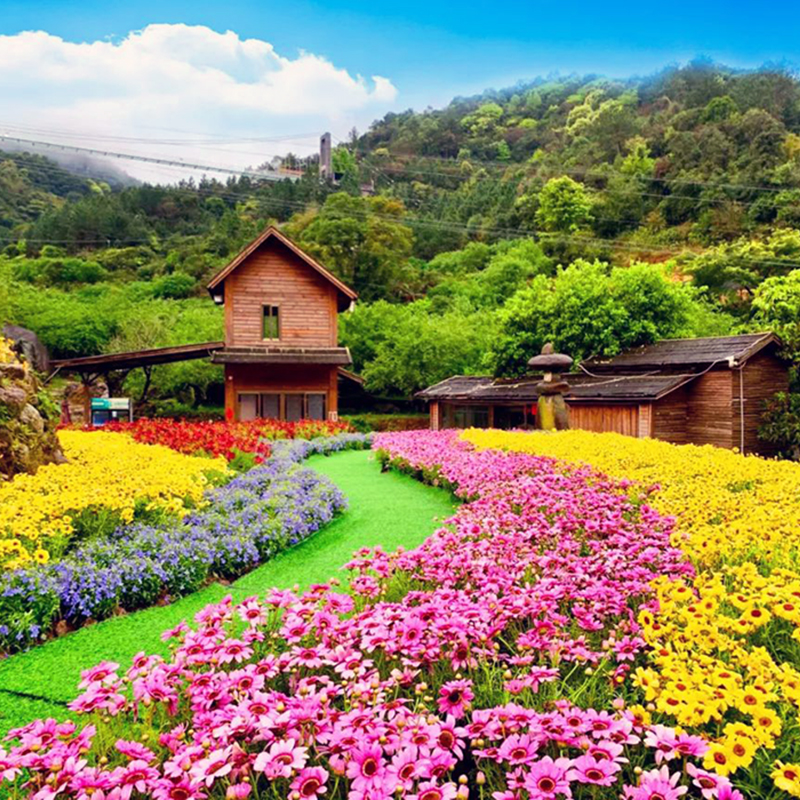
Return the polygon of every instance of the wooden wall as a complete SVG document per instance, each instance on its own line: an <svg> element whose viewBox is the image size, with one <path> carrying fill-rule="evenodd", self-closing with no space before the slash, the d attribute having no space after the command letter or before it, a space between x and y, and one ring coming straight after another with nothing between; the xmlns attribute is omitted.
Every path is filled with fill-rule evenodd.
<svg viewBox="0 0 800 800"><path fill-rule="evenodd" d="M684 444L688 442L687 422L688 416L688 394L687 387L683 386L652 404L653 414L653 422L650 436L676 444Z"/></svg>
<svg viewBox="0 0 800 800"><path fill-rule="evenodd" d="M615 432L636 437L638 433L639 423L639 405L607 405L569 404L570 427L598 432Z"/></svg>
<svg viewBox="0 0 800 800"><path fill-rule="evenodd" d="M775 455L773 446L760 441L757 434L766 401L777 392L788 390L788 370L786 365L775 356L774 348L757 354L747 361L742 370L723 367L709 371L654 403L607 405L569 402L570 427L597 432L615 432L640 438L648 436L677 444L709 444L726 448L741 447L742 437L740 406L744 407L744 452ZM441 425L441 407L431 402L431 426Z"/></svg>
<svg viewBox="0 0 800 800"><path fill-rule="evenodd" d="M697 444L711 444L729 449L733 446L732 405L732 373L730 369L725 368L711 371L692 381L687 387L687 442Z"/></svg>
<svg viewBox="0 0 800 800"><path fill-rule="evenodd" d="M337 345L337 289L284 245L275 239L269 239L251 255L225 279L225 344L232 347L263 346L267 344L328 347ZM263 340L263 305L276 305L280 307L280 340Z"/></svg>
<svg viewBox="0 0 800 800"><path fill-rule="evenodd" d="M328 365L275 365L253 364L225 364L225 408L233 410L235 419L239 418L237 395L241 392L285 392L326 392L327 410L329 419L337 418L338 410L338 367Z"/></svg>
<svg viewBox="0 0 800 800"><path fill-rule="evenodd" d="M433 401L429 404L430 424L430 429L434 431L440 430L441 423L439 402Z"/></svg>
<svg viewBox="0 0 800 800"><path fill-rule="evenodd" d="M761 351L746 362L742 370L733 370L732 380L733 445L741 448L742 438L740 411L740 387L743 391L744 425L744 452L766 455L775 455L778 449L775 445L759 440L757 433L766 402L778 391L788 391L789 382L787 366L776 357L773 352Z"/></svg>

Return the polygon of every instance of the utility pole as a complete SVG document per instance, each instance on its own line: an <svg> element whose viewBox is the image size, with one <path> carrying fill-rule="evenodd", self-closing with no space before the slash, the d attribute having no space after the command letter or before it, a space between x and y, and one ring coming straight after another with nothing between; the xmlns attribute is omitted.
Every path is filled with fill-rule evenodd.
<svg viewBox="0 0 800 800"><path fill-rule="evenodd" d="M320 158L319 167L320 179L324 181L333 179L334 176L332 166L332 142L330 133L326 132L320 138Z"/></svg>

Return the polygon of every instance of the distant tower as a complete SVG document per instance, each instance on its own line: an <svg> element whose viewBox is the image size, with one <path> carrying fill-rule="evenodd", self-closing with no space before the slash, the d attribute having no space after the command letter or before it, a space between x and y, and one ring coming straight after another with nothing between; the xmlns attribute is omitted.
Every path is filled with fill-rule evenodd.
<svg viewBox="0 0 800 800"><path fill-rule="evenodd" d="M331 134L327 132L320 137L320 180L328 180L333 178L332 159L332 151Z"/></svg>

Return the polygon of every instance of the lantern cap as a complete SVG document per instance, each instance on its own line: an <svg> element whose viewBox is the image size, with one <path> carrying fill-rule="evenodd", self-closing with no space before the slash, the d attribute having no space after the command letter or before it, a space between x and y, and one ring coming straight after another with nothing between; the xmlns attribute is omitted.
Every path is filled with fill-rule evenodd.
<svg viewBox="0 0 800 800"><path fill-rule="evenodd" d="M573 362L573 358L565 354L554 353L552 343L546 343L542 349L542 353L533 357L527 362L529 367L536 370L541 370L545 372L560 372L569 368Z"/></svg>

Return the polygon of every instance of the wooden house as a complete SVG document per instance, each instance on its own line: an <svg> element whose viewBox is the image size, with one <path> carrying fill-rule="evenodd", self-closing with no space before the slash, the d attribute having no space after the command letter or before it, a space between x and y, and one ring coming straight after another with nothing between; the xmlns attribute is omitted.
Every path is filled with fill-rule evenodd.
<svg viewBox="0 0 800 800"><path fill-rule="evenodd" d="M215 302L224 305L224 346L211 354L211 361L224 365L226 418L240 420L267 417L293 421L303 418L336 420L338 412L338 370L351 362L348 348L338 347L337 330L338 312L347 309L357 296L354 292L276 228L269 227L212 279L207 288Z"/></svg>
<svg viewBox="0 0 800 800"><path fill-rule="evenodd" d="M736 336L662 341L603 360L595 359L581 363L579 372L565 376L571 387L566 395L571 427L601 432L611 431L638 437L652 437L676 443L710 444L768 455L773 454L772 446L759 440L757 432L765 401L779 391L788 391L788 365L779 355L780 342L771 332ZM497 379L475 376L455 376L426 389L417 396L430 402L431 428L460 427L534 428L538 375L516 379Z"/></svg>

